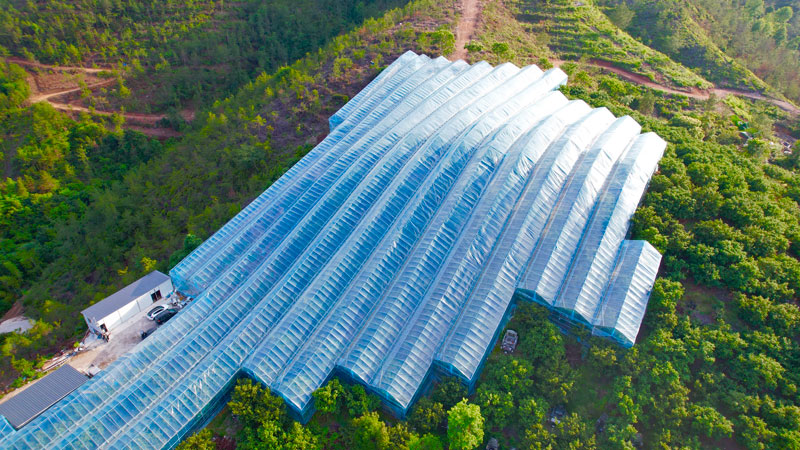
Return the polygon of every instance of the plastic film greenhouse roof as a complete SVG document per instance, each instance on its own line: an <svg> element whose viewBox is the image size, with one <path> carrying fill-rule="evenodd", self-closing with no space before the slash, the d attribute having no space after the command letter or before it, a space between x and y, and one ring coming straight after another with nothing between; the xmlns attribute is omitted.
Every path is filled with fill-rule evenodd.
<svg viewBox="0 0 800 450"><path fill-rule="evenodd" d="M433 367L473 383L518 293L627 346L634 345L661 257L648 243L624 241L629 222L666 145L628 117L616 118L605 108L593 109L581 101L569 101L556 89L568 80L561 70L446 61L408 52L400 57L330 119L331 132L320 144L170 272L176 288L197 300L129 353L2 443L7 448L160 448L173 446L220 403L238 375L245 373L267 385L304 418L312 411L311 394L336 372L364 384L402 415L412 404Z"/></svg>

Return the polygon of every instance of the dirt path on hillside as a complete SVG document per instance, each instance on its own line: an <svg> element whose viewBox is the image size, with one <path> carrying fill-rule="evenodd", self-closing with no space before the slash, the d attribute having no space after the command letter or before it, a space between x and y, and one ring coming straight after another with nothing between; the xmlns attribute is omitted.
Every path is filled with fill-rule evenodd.
<svg viewBox="0 0 800 450"><path fill-rule="evenodd" d="M110 111L91 110L85 107L77 105L47 101L55 108L63 111L72 112L83 112L106 116L110 116L118 113ZM125 113L121 115L129 120L139 123L149 125L155 125L157 122L165 117L164 115L152 114L130 113Z"/></svg>
<svg viewBox="0 0 800 450"><path fill-rule="evenodd" d="M451 59L455 60L460 59L465 59L467 55L467 51L464 47L471 39L477 27L480 13L480 4L479 0L461 0L461 17L456 27L455 40L455 51L451 55Z"/></svg>
<svg viewBox="0 0 800 450"><path fill-rule="evenodd" d="M153 114L125 113L121 115L127 120L123 127L126 129L140 132L151 137L163 139L182 136L181 133L171 128L158 127L158 122L166 117L163 115ZM91 110L82 106L48 101L56 109L69 113L78 113L83 112L106 116L110 116L118 113L106 111ZM185 112L184 117L189 116Z"/></svg>
<svg viewBox="0 0 800 450"><path fill-rule="evenodd" d="M52 104L49 99L67 94L81 91L82 87L76 87L67 89L48 92L38 93L29 97L30 103L36 103L44 101L50 102ZM92 89L109 85L115 82L114 78L100 82L86 85L86 89Z"/></svg>
<svg viewBox="0 0 800 450"><path fill-rule="evenodd" d="M29 67L33 67L46 70L63 71L80 71L86 73L96 73L115 70L111 67L103 68L92 68L72 66L56 66L48 65L15 57L4 58L9 62L19 65Z"/></svg>
<svg viewBox="0 0 800 450"><path fill-rule="evenodd" d="M163 139L182 135L173 129L158 127L158 122L166 117L162 114L153 114L131 113L126 112L121 114L125 119L126 123L124 128L138 131L149 136ZM108 116L121 113L111 111L91 110L83 106L69 103L62 103L55 100L54 98L79 91L83 88L73 88L59 91L35 95L29 98L30 103L46 102L58 110L70 113L89 113L97 115ZM93 88L108 85L116 80L108 80L103 82L87 86L89 89ZM191 114L184 114L185 117Z"/></svg>
<svg viewBox="0 0 800 450"><path fill-rule="evenodd" d="M792 103L784 100L768 97L760 93L753 91L714 87L705 91L698 88L690 88L686 90L677 89L651 80L645 76L617 67L606 61L592 60L587 64L612 72L624 79L653 89L672 94L681 95L701 100L706 100L713 94L721 98L730 95L736 95L758 100L766 101L793 115L800 115L800 108ZM465 59L468 52L464 47L472 38L478 26L481 9L480 0L461 0L460 4L461 10L461 17L456 27L455 40L455 51L450 56L451 60ZM566 61L550 60L557 67Z"/></svg>
<svg viewBox="0 0 800 450"><path fill-rule="evenodd" d="M720 98L730 95L736 95L758 100L766 101L793 115L800 115L800 108L789 102L782 100L769 97L754 91L750 91L716 87L704 90L697 88L691 88L687 90L679 90L651 80L646 77L615 66L606 61L591 60L588 64L613 73L628 81L646 86L649 88L672 94L681 95L700 100L707 100L713 94ZM557 67L566 62L559 60L550 60Z"/></svg>
<svg viewBox="0 0 800 450"><path fill-rule="evenodd" d="M7 311L0 319L0 322L16 317L23 315L23 307L22 303L18 300L13 304L12 308Z"/></svg>
<svg viewBox="0 0 800 450"><path fill-rule="evenodd" d="M32 95L28 98L29 103L47 102L56 109L70 113L89 113L104 116L110 116L114 114L121 114L126 120L125 128L135 130L147 135L161 139L180 136L180 133L172 129L158 127L158 122L166 117L162 114L147 114L139 113L92 110L84 106L58 99L66 95L77 93L84 89L92 90L111 85L117 82L116 77L76 87L72 81L64 83L57 79L55 84L46 83L41 87L39 79L42 75L35 72L29 72L28 82L31 88ZM70 72L82 72L88 74L95 74L99 72L113 70L106 68L93 68L66 66L52 66L16 58L7 58L8 61L22 66L42 69L63 74L68 78ZM192 119L195 114L191 111L185 111L181 114L187 121ZM55 75L50 74L47 81L51 81Z"/></svg>

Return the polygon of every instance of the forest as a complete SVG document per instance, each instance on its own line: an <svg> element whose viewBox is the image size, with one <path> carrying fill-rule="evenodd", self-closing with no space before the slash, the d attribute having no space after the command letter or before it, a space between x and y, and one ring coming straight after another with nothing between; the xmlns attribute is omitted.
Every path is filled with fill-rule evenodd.
<svg viewBox="0 0 800 450"><path fill-rule="evenodd" d="M649 1L547 2L496 0L484 2L481 21L468 46L468 60L559 66L570 75L564 94L635 119L670 143L632 224L633 239L646 239L665 255L637 344L628 351L575 329L563 334L540 308L521 302L508 327L520 332L520 345L510 356L494 350L473 393L453 379L439 379L403 421L390 416L364 388L335 379L315 394L317 412L307 426L291 420L282 402L263 387L240 379L226 408L205 428L182 443L181 448L392 449L484 448L490 438L519 449L664 448L800 449L800 260L800 144L788 155L772 143L800 136L800 120L768 102L732 96L699 98L652 89L604 71L595 61L605 61L676 88L706 89L713 84L797 99L799 5L790 1L735 0ZM0 12L0 45L5 55L59 64L114 66L134 92L153 94L108 100L111 105L160 111L190 106L198 110L180 138L158 141L126 128L121 117L67 116L44 103L28 104L27 73L11 59L0 66L0 144L5 177L0 187L0 312L19 301L37 324L28 333L0 335L0 382L14 387L42 374L35 369L56 351L82 337L85 327L77 312L153 269L168 270L313 147L327 133L327 118L404 50L446 55L454 51L456 1L366 2L270 2L82 1L74 2L10 2L13 7ZM566 412L557 424L551 420L554 410ZM202 74L196 84L189 82L192 72Z"/></svg>
<svg viewBox="0 0 800 450"><path fill-rule="evenodd" d="M49 64L74 65L108 68L124 74L124 82L106 93L93 95L92 103L99 107L110 106L144 112L165 112L206 106L230 94L265 71L271 72L317 49L328 40L367 18L401 4L400 0L359 1L355 0L282 0L266 2L251 0L240 2L210 1L94 0L34 2L13 0L0 14L0 53Z"/></svg>

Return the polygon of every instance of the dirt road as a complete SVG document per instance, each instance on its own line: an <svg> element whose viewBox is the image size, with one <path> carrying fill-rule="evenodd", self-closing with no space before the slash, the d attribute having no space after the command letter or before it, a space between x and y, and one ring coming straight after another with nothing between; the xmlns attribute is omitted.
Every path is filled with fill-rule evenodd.
<svg viewBox="0 0 800 450"><path fill-rule="evenodd" d="M649 87L649 88L672 94L682 95L701 100L707 99L713 94L721 98L730 95L736 95L758 100L766 101L793 115L800 115L800 108L792 103L784 100L768 97L758 92L715 87L704 90L696 88L681 90L653 81L646 77L615 66L606 61L591 60L589 64L616 74L626 80ZM472 38L478 25L481 11L480 0L461 0L461 17L456 27L455 50L450 56L450 60L465 59L467 55L467 51L464 47ZM565 62L560 60L550 60L557 67Z"/></svg>
<svg viewBox="0 0 800 450"><path fill-rule="evenodd" d="M29 97L29 103L36 103L44 101L49 101L50 98L56 97L64 95L75 92L79 92L82 88L82 87L73 88L67 89L50 92L38 93ZM108 79L101 82L90 84L85 87L89 89L92 89L109 85L114 83L116 80L112 79Z"/></svg>
<svg viewBox="0 0 800 450"><path fill-rule="evenodd" d="M98 115L109 116L120 112L91 110L81 105L58 100L61 97L79 92L85 88L92 90L114 84L117 78L105 79L82 86L75 86L76 81L70 79L70 72L83 72L89 74L93 74L110 69L63 66L52 66L15 58L7 58L10 62L28 67L33 67L64 74L64 78L53 74L45 75L31 72L28 81L31 86L32 95L28 99L29 103L47 102L56 109L71 113L80 113L84 112ZM126 112L121 114L126 120L125 128L132 129L157 138L165 138L181 136L176 130L158 127L158 122L166 117L162 114L147 114ZM52 82L55 76L56 83L39 83L42 77L48 78ZM193 112L189 111L181 113L187 119L193 116Z"/></svg>
<svg viewBox="0 0 800 450"><path fill-rule="evenodd" d="M451 60L464 59L467 55L467 51L464 47L471 39L477 27L478 21L480 14L480 4L479 0L462 0L461 5L461 17L456 27L455 44L455 51L450 56Z"/></svg>
<svg viewBox="0 0 800 450"><path fill-rule="evenodd" d="M63 111L72 112L82 112L91 113L99 115L109 116L117 113L110 111L89 110L85 107L77 105L61 103L50 101L48 102L55 108ZM151 125L155 125L157 122L165 117L164 115L152 114L130 113L121 114L127 119L137 123Z"/></svg>
<svg viewBox="0 0 800 450"><path fill-rule="evenodd" d="M21 58L13 57L6 57L7 61L21 66L32 67L48 70L61 71L78 71L86 73L96 73L115 70L111 67L103 68L93 68L70 66L54 66L26 60Z"/></svg>
<svg viewBox="0 0 800 450"><path fill-rule="evenodd" d="M690 88L689 90L681 90L670 87L651 80L643 75L637 74L615 66L606 61L591 60L588 64L602 69L611 72L628 81L646 86L652 89L672 94L682 95L701 100L706 100L713 94L720 98L730 95L735 95L770 102L781 109L794 115L800 115L800 108L789 102L782 100L768 97L757 92L716 87L709 89ZM556 60L550 60L557 67L564 63L564 61Z"/></svg>

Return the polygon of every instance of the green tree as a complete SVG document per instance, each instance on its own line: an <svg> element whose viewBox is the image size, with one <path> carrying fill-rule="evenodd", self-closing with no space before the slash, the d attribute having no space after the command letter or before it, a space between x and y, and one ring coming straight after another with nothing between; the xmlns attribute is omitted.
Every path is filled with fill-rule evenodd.
<svg viewBox="0 0 800 450"><path fill-rule="evenodd" d="M508 44L504 42L494 42L491 48L492 52L499 58L505 58L509 56L510 48Z"/></svg>
<svg viewBox="0 0 800 450"><path fill-rule="evenodd" d="M435 432L443 427L447 416L446 410L441 403L434 401L428 397L422 397L416 404L409 415L408 420L409 424L416 430L421 433L428 433Z"/></svg>
<svg viewBox="0 0 800 450"><path fill-rule="evenodd" d="M655 110L655 106L656 98L654 94L648 89L642 96L638 98L637 105L637 110L641 113L645 115L652 115Z"/></svg>
<svg viewBox="0 0 800 450"><path fill-rule="evenodd" d="M443 450L443 446L440 439L436 436L431 434L426 434L419 437L413 437L409 443L409 450Z"/></svg>
<svg viewBox="0 0 800 450"><path fill-rule="evenodd" d="M733 424L725 417L712 407L708 406L701 406L693 404L690 409L691 415L693 419L692 424L692 428L699 433L704 435L709 438L715 439L723 437L730 437L733 432Z"/></svg>
<svg viewBox="0 0 800 450"><path fill-rule="evenodd" d="M448 415L448 427L447 434L450 448L456 450L467 450L472 449L479 445L483 440L484 434L484 420L479 406L474 404L469 404L465 398L449 410Z"/></svg>
<svg viewBox="0 0 800 450"><path fill-rule="evenodd" d="M444 409L448 410L463 399L467 397L467 391L465 387L457 377L445 377L435 386L431 395L431 399L435 402L441 403Z"/></svg>
<svg viewBox="0 0 800 450"><path fill-rule="evenodd" d="M356 384L354 385L350 385L348 389L345 390L345 405L350 417L358 417L377 409L380 404L380 400L375 395L367 393L363 386Z"/></svg>
<svg viewBox="0 0 800 450"><path fill-rule="evenodd" d="M455 36L449 29L441 28L430 34L431 42L439 47L443 55L448 55L452 53L455 49Z"/></svg>
<svg viewBox="0 0 800 450"><path fill-rule="evenodd" d="M334 413L339 410L345 395L345 390L344 388L337 378L334 378L323 387L316 390L313 394L315 408L322 413Z"/></svg>
<svg viewBox="0 0 800 450"><path fill-rule="evenodd" d="M544 400L531 397L525 398L519 401L518 412L518 417L523 421L527 423L542 423L549 406Z"/></svg>
<svg viewBox="0 0 800 450"><path fill-rule="evenodd" d="M203 429L187 438L176 447L176 450L216 450L216 444L213 440L213 437L211 431L207 429Z"/></svg>
<svg viewBox="0 0 800 450"><path fill-rule="evenodd" d="M170 269L176 265L187 256L195 249L201 245L203 241L198 237L193 234L187 234L184 239L182 248L173 252L169 259L169 267Z"/></svg>
<svg viewBox="0 0 800 450"><path fill-rule="evenodd" d="M238 381L232 394L231 400L228 404L232 414L238 418L245 426L256 428L264 421L273 421L279 423L283 423L287 417L283 400L278 397L271 394L269 389L254 383L249 379L243 378Z"/></svg>
<svg viewBox="0 0 800 450"><path fill-rule="evenodd" d="M408 426L404 422L400 422L391 427L388 428L389 440L389 445L387 446L387 450L409 450L410 442L418 436L409 430Z"/></svg>
<svg viewBox="0 0 800 450"><path fill-rule="evenodd" d="M555 436L556 448L562 448L575 450L582 449L592 449L596 448L596 444L594 435L592 431L581 418L578 414L573 413L566 416L556 425Z"/></svg>
<svg viewBox="0 0 800 450"><path fill-rule="evenodd" d="M282 450L316 450L321 447L318 440L317 436L312 433L311 430L303 426L297 422L292 422L291 426L287 433L285 433L284 443L282 445Z"/></svg>
<svg viewBox="0 0 800 450"><path fill-rule="evenodd" d="M611 21L620 28L623 29L627 28L629 26L635 15L634 11L631 10L627 3L623 1L614 7L608 10L608 16Z"/></svg>
<svg viewBox="0 0 800 450"><path fill-rule="evenodd" d="M5 116L5 111L20 106L28 97L30 93L30 89L27 80L27 73L20 66L3 61L0 64L0 117Z"/></svg>
<svg viewBox="0 0 800 450"><path fill-rule="evenodd" d="M286 439L285 434L280 424L274 421L264 419L254 433L250 427L245 427L244 433L245 437L240 443L239 447L242 447L242 450L263 450L282 449Z"/></svg>
<svg viewBox="0 0 800 450"><path fill-rule="evenodd" d="M390 440L389 431L385 423L380 420L377 412L369 412L353 420L353 441L355 449L360 450L381 450L385 449L389 446Z"/></svg>
<svg viewBox="0 0 800 450"><path fill-rule="evenodd" d="M142 257L141 260L142 267L144 272L147 273L152 272L155 268L157 262L153 259L146 257Z"/></svg>
<svg viewBox="0 0 800 450"><path fill-rule="evenodd" d="M762 139L758 138L754 138L747 141L745 148L749 155L755 158L763 159L769 154L770 150L768 142Z"/></svg>
<svg viewBox="0 0 800 450"><path fill-rule="evenodd" d="M483 46L480 42L476 41L471 41L466 44L464 48L468 50L468 52L474 53L479 52L483 50Z"/></svg>
<svg viewBox="0 0 800 450"><path fill-rule="evenodd" d="M482 386L477 393L476 403L480 406L485 418L486 424L489 429L503 429L508 423L510 418L514 415L515 409L514 400L511 392L504 392L486 388Z"/></svg>

